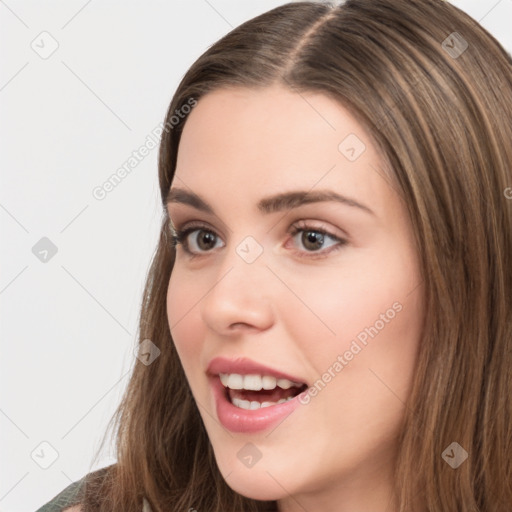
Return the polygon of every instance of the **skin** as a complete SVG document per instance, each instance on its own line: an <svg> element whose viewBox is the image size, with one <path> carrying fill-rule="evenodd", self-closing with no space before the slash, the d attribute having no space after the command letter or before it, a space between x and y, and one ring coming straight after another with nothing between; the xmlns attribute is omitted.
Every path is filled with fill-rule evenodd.
<svg viewBox="0 0 512 512"><path fill-rule="evenodd" d="M405 205L382 170L383 161L364 129L344 107L323 94L310 93L297 94L279 85L257 90L241 88L219 89L201 98L186 121L178 153L176 174L171 187L185 188L198 194L214 207L215 215L201 212L186 204L170 203L167 208L175 228L182 229L191 221L200 221L216 235L210 245L202 243L204 230L188 234L189 248L200 254L192 259L179 244L167 296L167 312L172 336L210 439L219 468L229 486L242 495L259 500L278 500L280 511L393 512L397 508L392 496L392 466L406 401L412 381L423 317L423 288L415 242ZM298 408L274 429L251 434L229 432L220 424L205 372L209 361L216 356L235 357L244 356L299 377L312 386L329 368L334 376L309 403ZM374 214L336 202L310 203L291 210L264 214L255 207L261 198L295 189L334 191L350 197L370 208ZM402 308L378 332L338 373L331 369L339 356L344 354L364 328L372 326L398 301ZM308 244L307 231L293 236L288 231L301 220L348 241L342 246L328 236L318 243ZM264 252L250 265L236 253L237 246L250 234ZM337 146L352 133L367 147L357 159L351 162ZM250 441L263 455L251 469L240 462L236 453Z"/></svg>

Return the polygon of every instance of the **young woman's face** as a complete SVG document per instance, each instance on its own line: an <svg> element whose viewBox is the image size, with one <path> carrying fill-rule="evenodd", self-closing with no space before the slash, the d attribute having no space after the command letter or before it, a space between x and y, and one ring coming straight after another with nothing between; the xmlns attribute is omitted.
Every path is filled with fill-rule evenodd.
<svg viewBox="0 0 512 512"><path fill-rule="evenodd" d="M382 168L382 161L361 125L338 103L321 94L297 94L278 86L259 90L221 89L202 97L188 117L182 134L168 210L176 231L193 228L178 246L168 290L167 307L170 330L220 468L229 486L242 495L261 500L279 499L283 510L326 510L336 502L335 510L385 510L390 498L391 465L413 375L421 331L423 288L413 234L405 206ZM342 196L346 199L314 200L319 193ZM292 386L278 379L284 375L303 387ZM306 192L284 200L281 195ZM272 405L291 396L296 398Z"/></svg>

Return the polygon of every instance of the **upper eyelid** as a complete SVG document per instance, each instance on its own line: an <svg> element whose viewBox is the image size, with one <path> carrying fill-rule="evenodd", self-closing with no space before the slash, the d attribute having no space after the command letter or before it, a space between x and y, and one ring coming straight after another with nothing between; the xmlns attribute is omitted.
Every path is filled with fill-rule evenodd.
<svg viewBox="0 0 512 512"><path fill-rule="evenodd" d="M181 203L169 203L166 207L165 212L168 222L172 227L173 225L177 227L174 223L172 219L177 217L179 218L183 216L185 220L175 223L179 226L184 226L185 224L197 222L204 223L209 223L206 221L194 220L190 220L191 215L185 212L181 213ZM221 226L221 227L227 231L231 231L228 225L223 222L217 215L212 214L213 222L218 222ZM177 211L172 216L171 213L170 206L174 204L177 208ZM212 230L218 232L213 228L207 228ZM203 214L209 217L210 217L210 214Z"/></svg>
<svg viewBox="0 0 512 512"><path fill-rule="evenodd" d="M166 204L165 212L168 219L172 216L179 218L183 216L187 219L194 215L211 217L214 223L220 224L221 228L228 232L232 231L229 226L215 213L199 211L187 202L171 201ZM279 214L281 219L290 215L303 215L308 218L311 214L314 215L314 210L307 212L310 208L319 207L319 205L331 204L334 202L329 200L320 201L306 202L290 209L283 216L280 210L269 214L272 216ZM367 208L356 203L357 207L361 207L361 211L366 210L373 215L376 214ZM350 238L349 234L344 230L337 227L336 230L342 232L344 237ZM188 221L186 220L180 223L183 225ZM319 218L314 221L323 222ZM191 209L196 212L191 214ZM337 203L338 207L341 204ZM344 200L343 203L348 202Z"/></svg>
<svg viewBox="0 0 512 512"><path fill-rule="evenodd" d="M349 237L341 230L343 234L338 234L334 233L332 227L331 229L323 225L324 221L316 220L311 220L307 221L302 219L292 223L286 232L287 234L294 230L294 237L298 231L316 231L325 233L329 237L339 242L349 242ZM202 221L185 221L171 228L176 235L179 234L186 237L192 232L198 230L202 230L214 233L218 237L222 238L216 229L209 226ZM320 222L322 225L318 226L311 223L314 222Z"/></svg>

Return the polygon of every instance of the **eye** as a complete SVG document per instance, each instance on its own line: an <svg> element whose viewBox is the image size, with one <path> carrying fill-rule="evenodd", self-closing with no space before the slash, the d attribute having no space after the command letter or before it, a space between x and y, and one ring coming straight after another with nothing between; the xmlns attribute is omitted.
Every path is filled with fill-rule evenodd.
<svg viewBox="0 0 512 512"><path fill-rule="evenodd" d="M290 228L289 233L293 239L298 239L305 249L292 251L300 257L312 258L325 257L332 252L340 249L347 244L347 241L331 233L322 227L317 227L310 225L303 220ZM176 229L173 233L173 246L182 245L186 254L192 258L206 253L219 246L215 243L221 240L216 233L205 225L195 225L189 226L184 229ZM326 240L331 240L330 249L325 251L325 247ZM195 232L195 236L190 236Z"/></svg>
<svg viewBox="0 0 512 512"><path fill-rule="evenodd" d="M191 226L181 230L177 229L173 232L172 243L174 247L180 244L182 245L184 250L188 255L193 256L199 255L202 252L215 248L215 242L217 238L217 234L203 225ZM189 236L195 232L199 233L192 237ZM197 235L201 232L201 236Z"/></svg>
<svg viewBox="0 0 512 512"><path fill-rule="evenodd" d="M290 233L294 239L299 235L299 241L307 251L295 251L299 257L305 257L312 258L325 257L332 252L340 249L347 244L347 241L331 233L323 227L317 227L310 225L304 221L300 221L299 223L291 227ZM328 250L317 250L320 249L325 249L325 242L327 238L334 242L327 247L332 247Z"/></svg>

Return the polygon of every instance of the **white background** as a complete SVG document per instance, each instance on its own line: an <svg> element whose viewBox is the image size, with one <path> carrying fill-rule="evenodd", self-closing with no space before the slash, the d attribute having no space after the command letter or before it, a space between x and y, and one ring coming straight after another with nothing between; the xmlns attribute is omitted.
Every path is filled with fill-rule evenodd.
<svg viewBox="0 0 512 512"><path fill-rule="evenodd" d="M0 512L34 511L88 471L116 462L107 446L100 463L90 468L92 457L125 388L134 359L133 350L143 284L156 243L161 216L157 174L157 151L156 147L101 201L92 196L92 190L106 181L142 144L163 118L177 84L190 65L205 49L241 22L286 2L278 1L240 2L219 0L131 1L28 1L0 0L0 146L1 154L0 223L2 238L0 268L1 346L0 399ZM452 2L475 18L511 51L512 0L463 0ZM58 252L44 264L31 251L42 237L50 238ZM50 36L39 36L45 30L58 44L57 50L45 60L32 49L31 44L52 48ZM51 462L53 448L59 456L46 470L40 466Z"/></svg>

